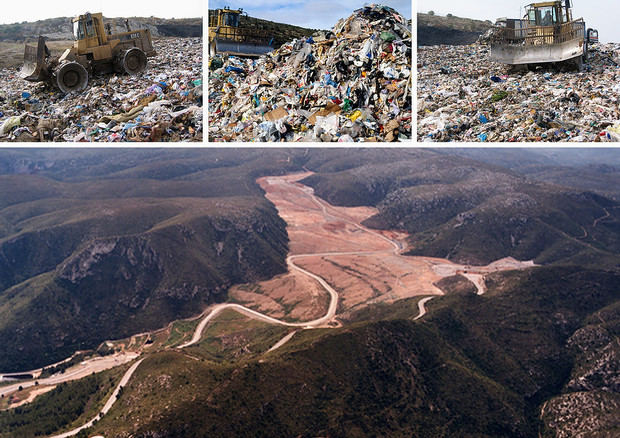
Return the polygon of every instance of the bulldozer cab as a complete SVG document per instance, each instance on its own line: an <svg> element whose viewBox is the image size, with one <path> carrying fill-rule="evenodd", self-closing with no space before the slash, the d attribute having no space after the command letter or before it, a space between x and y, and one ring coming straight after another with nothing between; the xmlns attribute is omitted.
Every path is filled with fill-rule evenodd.
<svg viewBox="0 0 620 438"><path fill-rule="evenodd" d="M100 13L92 14L88 13L72 19L74 39L75 37L74 47L79 55L92 54L94 60L106 59L112 56L111 48L108 44L107 34L105 33L102 14Z"/></svg>
<svg viewBox="0 0 620 438"><path fill-rule="evenodd" d="M531 4L526 7L526 14L524 18L530 26L557 26L572 21L572 17L570 0L567 0L563 3L562 1L558 1L535 3Z"/></svg>
<svg viewBox="0 0 620 438"><path fill-rule="evenodd" d="M572 0L552 1L533 3L526 6L525 14L521 20L504 19L505 26L498 25L495 30L491 39L491 60L515 66L534 66L544 64L563 63L572 65L580 69L587 58L588 44L594 40L597 31L593 30L586 33L585 21L581 18L575 19L572 13Z"/></svg>
<svg viewBox="0 0 620 438"><path fill-rule="evenodd" d="M228 10L218 10L219 14L218 15L218 26L239 27L239 22L241 10Z"/></svg>
<svg viewBox="0 0 620 438"><path fill-rule="evenodd" d="M256 57L273 50L272 43L272 37L267 31L247 26L245 28L241 26L241 14L244 14L243 9L233 10L226 7L223 9L219 9L209 12L209 55L214 56L219 53L250 57Z"/></svg>

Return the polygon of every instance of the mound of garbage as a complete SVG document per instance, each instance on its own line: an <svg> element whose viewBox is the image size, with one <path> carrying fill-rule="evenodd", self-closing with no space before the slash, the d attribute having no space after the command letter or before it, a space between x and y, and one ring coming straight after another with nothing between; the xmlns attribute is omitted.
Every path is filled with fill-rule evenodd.
<svg viewBox="0 0 620 438"><path fill-rule="evenodd" d="M490 33L481 38L478 43L467 46L438 46L418 48L418 141L509 142L522 141L537 142L542 141L553 142L562 141L581 142L620 141L620 84L620 44L602 44L591 47L585 69L581 71L552 67L523 72L512 72L509 66L490 61L490 47L482 43L490 39Z"/></svg>
<svg viewBox="0 0 620 438"><path fill-rule="evenodd" d="M210 60L209 89L209 141L216 141L403 141L411 138L412 78L412 43L411 30L405 18L393 9L383 5L370 5L357 10L349 17L338 21L331 32L321 32L306 38L296 39L257 59L243 59L231 56L226 58L216 57Z"/></svg>
<svg viewBox="0 0 620 438"><path fill-rule="evenodd" d="M108 142L131 141L177 142L186 141L202 141L203 134L202 87L202 40L198 38L167 38L152 41L158 55L148 59L148 67L142 74L135 76L116 74L105 74L91 77L88 88L80 93L63 94L60 90L46 83L31 83L19 78L19 69L0 69L0 141L30 142L35 141L76 142L97 141Z"/></svg>

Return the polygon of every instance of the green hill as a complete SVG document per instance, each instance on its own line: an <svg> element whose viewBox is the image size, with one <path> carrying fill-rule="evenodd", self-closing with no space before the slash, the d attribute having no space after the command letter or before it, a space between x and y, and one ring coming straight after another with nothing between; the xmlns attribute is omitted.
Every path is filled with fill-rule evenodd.
<svg viewBox="0 0 620 438"><path fill-rule="evenodd" d="M77 350L93 348L106 339L121 338L131 334L161 327L173 320L197 314L210 302L225 300L227 288L233 284L269 278L284 271L288 240L284 223L271 203L264 199L255 179L260 174L274 172L263 161L262 153L250 153L240 159L230 152L204 158L195 153L186 161L167 151L152 154L153 162L148 162L149 152L124 152L139 164L107 167L106 160L117 161L112 153L76 154L67 161L75 166L75 159L93 163L79 181L66 181L62 175L68 171L63 159L45 160L49 170L36 174L9 174L0 176L0 190L4 194L0 206L0 367L3 371L31 369L63 359ZM24 162L14 157L3 160L6 166L24 166ZM32 160L26 167L38 166Z"/></svg>
<svg viewBox="0 0 620 438"><path fill-rule="evenodd" d="M313 187L318 195L335 204L351 206L372 205L378 207L379 213L366 221L366 225L382 229L402 229L411 234L409 253L413 255L429 255L472 264L484 264L509 255L522 260L534 259L539 263L559 262L596 265L602 262L615 264L620 251L620 211L618 202L591 192L564 188L531 180L505 168L429 151L412 152L395 162L387 151L384 158L373 157L373 151L363 151L355 160L366 160L366 164L353 164L345 168L330 163L331 168L317 162L317 169L326 169L302 181ZM606 216L605 222L596 220Z"/></svg>
<svg viewBox="0 0 620 438"><path fill-rule="evenodd" d="M417 312L410 299L382 309L377 319L335 330L302 332L280 350L263 358L220 365L206 361L197 361L178 353L160 353L146 360L126 388L120 401L90 433L114 437L130 435L139 437L224 436L329 436L338 437L387 436L452 437L531 437L544 428L538 419L538 409L545 399L559 393L575 365L575 356L565 344L572 333L587 325L592 315L617 299L618 273L571 268L541 268L526 273L496 274L489 296L453 296L435 299L428 319L412 321ZM161 379L163 375L169 376L163 392Z"/></svg>
<svg viewBox="0 0 620 438"><path fill-rule="evenodd" d="M489 21L484 21L453 16L443 16L420 13L417 13L418 46L443 45L465 45L474 43L479 37L492 27L493 23Z"/></svg>
<svg viewBox="0 0 620 438"><path fill-rule="evenodd" d="M0 360L17 370L51 362L113 336L125 336L194 313L207 303L224 299L226 287L235 282L268 278L283 271L288 242L284 224L255 181L256 177L311 169L315 174L303 181L332 204L377 206L379 212L365 223L376 228L398 228L410 231L410 252L481 263L502 257L534 258L544 265L522 271L497 272L486 277L487 293L480 295L459 275L438 282L445 295L428 302L426 316L417 320L419 297L365 307L342 320L342 328L301 330L278 351L264 353L287 330L229 313L208 327L201 342L182 350L163 350L166 340L157 340L111 410L93 428L78 435L126 438L234 436L305 437L536 437L573 436L582 432L601 437L617 435L619 410L617 372L620 326L620 271L618 202L602 195L606 176L591 169L600 156L565 162L539 154L485 150L485 162L443 151L404 149L298 149L108 150L5 150L0 152L0 264ZM60 413L63 424L79 424L89 416L78 408L102 402L94 388L112 381L92 378L36 399L17 419L13 413L0 413L1 437L26 436L55 422L35 420L49 417L59 403L68 400ZM544 182L546 167L555 179L559 164L576 184L570 188ZM578 182L582 170L588 177Z"/></svg>

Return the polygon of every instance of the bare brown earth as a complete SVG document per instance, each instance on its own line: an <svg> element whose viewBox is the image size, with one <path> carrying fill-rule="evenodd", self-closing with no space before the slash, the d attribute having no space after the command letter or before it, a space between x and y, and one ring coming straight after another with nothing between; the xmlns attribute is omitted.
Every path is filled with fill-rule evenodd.
<svg viewBox="0 0 620 438"><path fill-rule="evenodd" d="M6 407L1 404L2 408L0 410L12 409L23 405L32 402L36 397L52 390L56 388L56 384L51 386L37 387L32 387L24 390L20 392L13 393L12 399L10 403L6 405ZM19 394L20 398L18 399L15 394Z"/></svg>
<svg viewBox="0 0 620 438"><path fill-rule="evenodd" d="M312 189L297 182L311 173L304 173L279 177L266 177L258 180L268 199L274 203L280 215L288 224L287 229L290 240L290 256L305 255L295 261L299 266L322 277L339 292L338 314L379 301L392 302L396 300L417 295L435 295L442 293L432 284L442 277L433 271L428 263L421 257L405 257L395 254L395 245L388 240L401 236L394 232L384 233L385 238L378 232L367 230L360 223L377 212L373 207L336 207L314 197ZM271 280L253 285L243 285L232 289L228 294L236 301L277 318L284 318L302 321L313 319L325 314L328 304L327 294L317 282L298 272L294 271Z"/></svg>
<svg viewBox="0 0 620 438"><path fill-rule="evenodd" d="M424 304L434 297L444 293L434 284L443 278L460 274L472 281L480 294L485 293L484 276L489 273L504 270L522 269L534 266L533 262L521 262L511 258L502 259L485 266L473 266L457 264L445 259L400 255L404 251L406 234L398 231L376 231L365 228L360 222L376 213L375 209L367 207L350 208L333 206L314 196L312 189L297 182L311 173L259 178L259 183L286 222L290 241L290 253L287 259L290 269L288 273L260 283L234 286L229 292L230 298L253 310L248 310L231 303L216 305L197 326L188 319L182 332L193 333L192 340L176 348L184 348L198 342L207 323L227 307L233 307L248 318L261 319L272 324L280 324L284 321L304 323L312 320L311 326L322 326L328 320L330 326L338 325L339 321L332 321L333 316L346 317L349 312L377 302L389 303L402 299L417 296L427 296L418 303L420 319L426 312ZM127 363L137 357L148 347L146 340L150 338L154 341L150 346L164 344L171 335L174 322L167 327L151 333L140 334L109 344L122 351L113 355L89 360L69 369L62 375L40 380L42 385L54 385ZM5 396L17 391L19 383L0 388L0 393ZM280 346L292 336L292 332L272 347ZM31 381L23 383L24 389L35 384ZM185 335L180 334L175 344L182 341ZM327 293L330 285L336 292ZM321 279L327 283L323 286L317 282ZM333 301L335 309L328 309Z"/></svg>
<svg viewBox="0 0 620 438"><path fill-rule="evenodd" d="M532 266L532 262L521 262L509 258L500 260L484 267L468 266L453 263L446 259L406 256L399 254L404 250L406 234L398 231L377 231L368 229L360 224L378 211L372 207L336 207L314 196L312 189L298 182L312 173L302 173L292 175L260 178L258 182L265 191L268 199L273 202L282 218L286 221L290 242L290 256L296 256L296 265L324 278L339 294L338 315L344 317L353 310L379 302L391 303L398 300L416 296L444 294L434 284L443 278L460 273L475 284L479 294L484 293L484 275L498 270L519 269ZM276 318L299 321L312 320L326 313L328 298L323 288L312 279L294 270L286 274L265 282L234 287L229 293L230 297L244 305Z"/></svg>

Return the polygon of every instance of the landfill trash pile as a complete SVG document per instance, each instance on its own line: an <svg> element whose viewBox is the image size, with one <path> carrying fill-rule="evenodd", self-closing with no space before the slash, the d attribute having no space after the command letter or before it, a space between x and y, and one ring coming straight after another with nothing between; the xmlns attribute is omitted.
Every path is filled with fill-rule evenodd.
<svg viewBox="0 0 620 438"><path fill-rule="evenodd" d="M130 141L179 142L184 141L202 141L203 132L202 95L202 38L166 38L153 41L157 55L148 59L147 69L141 75L105 74L92 76L87 89L80 93L63 94L60 90L46 83L31 83L20 79L18 68L0 69L0 141L30 142L35 141L75 142L98 141L107 142Z"/></svg>
<svg viewBox="0 0 620 438"><path fill-rule="evenodd" d="M378 141L402 141L411 138L412 79L411 48L411 30L403 16L387 6L370 5L357 10L347 19L340 19L330 32L321 32L307 38L293 40L274 51L257 59L225 58L213 58L210 63L209 86L209 141L321 141L325 142Z"/></svg>
<svg viewBox="0 0 620 438"><path fill-rule="evenodd" d="M579 142L620 141L620 44L602 44L591 47L584 70L538 69L534 71L515 73L506 65L489 61L490 47L479 43L467 46L438 46L418 48L418 141L512 142L517 141Z"/></svg>

